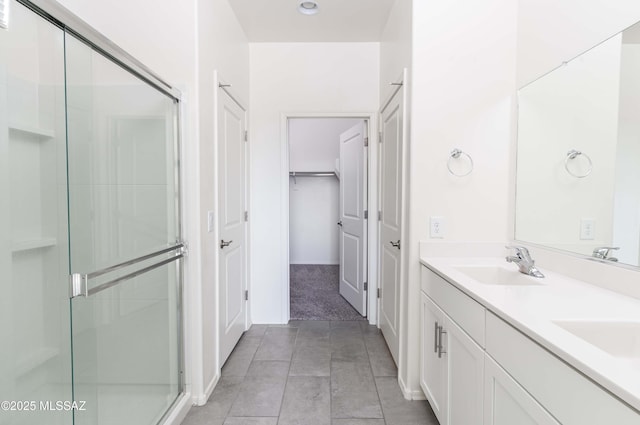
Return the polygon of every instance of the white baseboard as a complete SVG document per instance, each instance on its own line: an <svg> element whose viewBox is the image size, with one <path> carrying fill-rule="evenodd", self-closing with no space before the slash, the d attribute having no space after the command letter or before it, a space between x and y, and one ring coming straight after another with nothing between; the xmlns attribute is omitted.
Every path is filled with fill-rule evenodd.
<svg viewBox="0 0 640 425"><path fill-rule="evenodd" d="M194 404L198 406L202 406L206 403L213 392L220 378L220 372L218 372L207 386L204 392L201 396L194 399Z"/></svg>
<svg viewBox="0 0 640 425"><path fill-rule="evenodd" d="M187 415L189 411L193 405L192 395L187 392L179 399L175 406L172 410L164 419L161 423L161 425L177 425L181 424Z"/></svg>
<svg viewBox="0 0 640 425"><path fill-rule="evenodd" d="M290 261L290 265L339 265L339 262L325 261L321 260L317 261Z"/></svg>
<svg viewBox="0 0 640 425"><path fill-rule="evenodd" d="M398 379L398 383L400 387L401 391L403 395L406 400L412 400L417 401L426 400L426 397L421 389L413 390L407 387L401 377L399 375Z"/></svg>

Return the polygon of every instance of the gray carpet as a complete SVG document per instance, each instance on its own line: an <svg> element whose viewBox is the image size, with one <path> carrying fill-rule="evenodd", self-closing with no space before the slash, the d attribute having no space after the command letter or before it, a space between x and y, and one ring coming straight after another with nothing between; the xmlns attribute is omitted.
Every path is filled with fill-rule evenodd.
<svg viewBox="0 0 640 425"><path fill-rule="evenodd" d="M339 265L290 265L290 314L291 320L365 320L339 293Z"/></svg>

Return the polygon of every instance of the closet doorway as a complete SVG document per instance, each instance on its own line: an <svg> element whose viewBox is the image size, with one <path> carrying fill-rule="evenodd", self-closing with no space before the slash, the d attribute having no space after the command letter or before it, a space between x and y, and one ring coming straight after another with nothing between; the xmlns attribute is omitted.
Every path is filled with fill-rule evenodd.
<svg viewBox="0 0 640 425"><path fill-rule="evenodd" d="M362 320L367 317L369 304L367 288L368 272L368 161L369 119L364 117L288 117L287 124L289 179L289 265L288 263L290 320Z"/></svg>

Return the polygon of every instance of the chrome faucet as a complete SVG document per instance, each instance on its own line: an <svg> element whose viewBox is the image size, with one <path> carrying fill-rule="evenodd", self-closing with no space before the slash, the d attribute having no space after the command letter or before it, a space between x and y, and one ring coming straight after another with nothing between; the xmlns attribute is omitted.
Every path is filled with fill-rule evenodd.
<svg viewBox="0 0 640 425"><path fill-rule="evenodd" d="M592 257L596 258L609 261L616 262L618 261L618 259L614 257L610 257L610 251L614 250L618 250L621 248L617 247L596 247L593 251Z"/></svg>
<svg viewBox="0 0 640 425"><path fill-rule="evenodd" d="M535 261L531 257L528 249L522 246L506 246L507 249L511 249L515 250L515 255L506 257L506 261L511 263L515 263L518 267L520 272L524 274L538 278L544 278L544 276L535 266Z"/></svg>

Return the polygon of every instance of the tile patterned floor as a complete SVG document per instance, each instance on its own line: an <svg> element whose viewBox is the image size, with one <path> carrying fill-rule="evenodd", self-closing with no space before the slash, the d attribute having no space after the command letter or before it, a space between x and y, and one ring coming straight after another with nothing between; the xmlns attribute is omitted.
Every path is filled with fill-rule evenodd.
<svg viewBox="0 0 640 425"><path fill-rule="evenodd" d="M206 405L192 408L182 425L438 425L427 401L408 401L403 398L397 383L397 370L380 331L365 321L292 321L289 325L281 326L255 325L245 333L222 369L222 377Z"/></svg>

